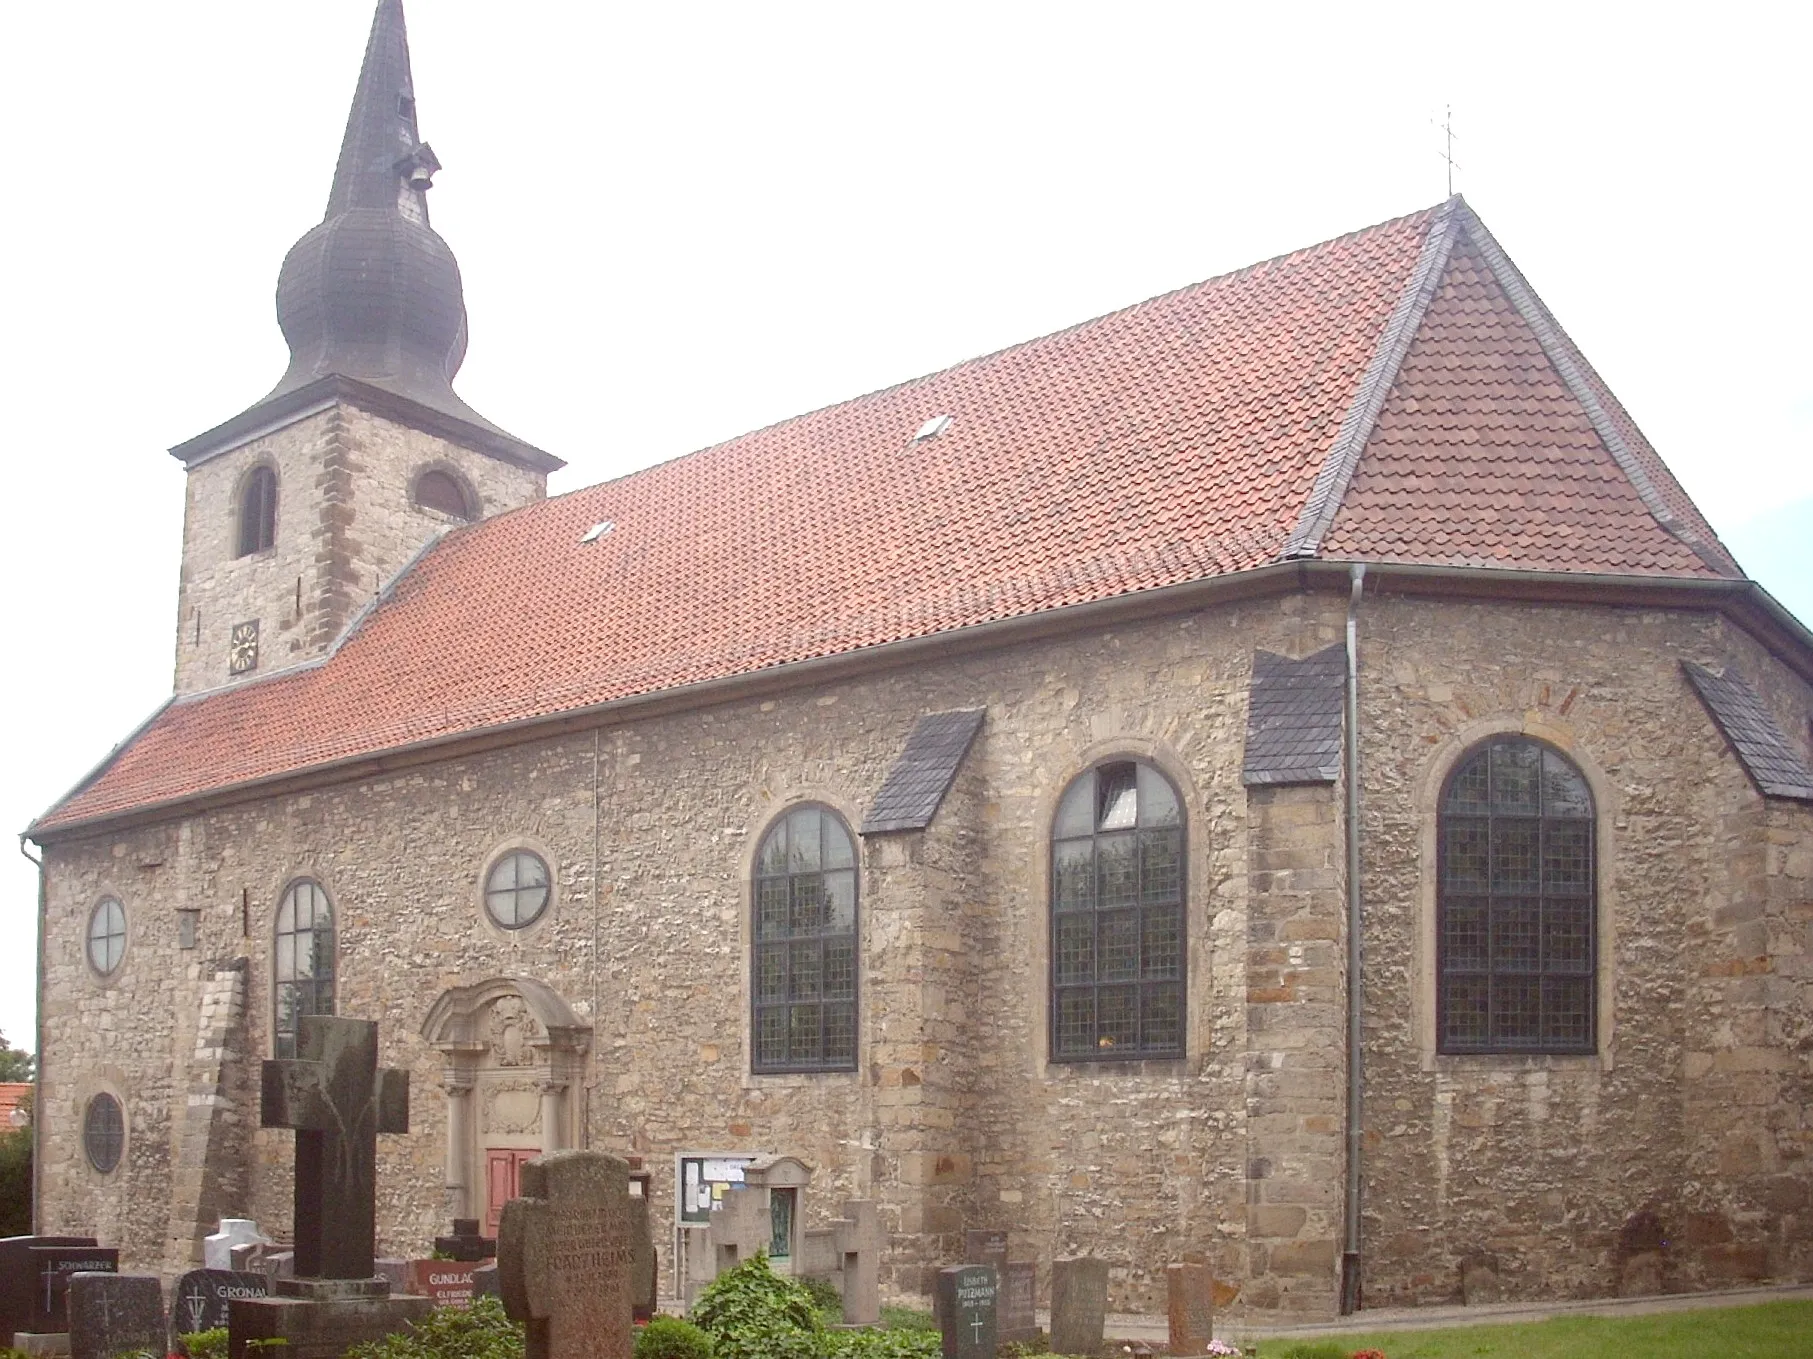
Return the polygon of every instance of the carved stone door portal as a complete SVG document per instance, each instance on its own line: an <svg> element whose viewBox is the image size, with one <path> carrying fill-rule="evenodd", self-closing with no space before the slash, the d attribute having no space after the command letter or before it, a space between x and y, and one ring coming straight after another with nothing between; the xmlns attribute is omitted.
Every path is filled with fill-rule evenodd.
<svg viewBox="0 0 1813 1359"><path fill-rule="evenodd" d="M488 1234L495 1231L502 1203L515 1196L520 1165L540 1153L580 1144L573 1093L578 1087L592 1034L559 996L543 984L520 978L496 978L470 986L453 988L437 1000L423 1026L424 1037L444 1054L443 1086L448 1101L447 1184L449 1217L482 1217Z"/></svg>

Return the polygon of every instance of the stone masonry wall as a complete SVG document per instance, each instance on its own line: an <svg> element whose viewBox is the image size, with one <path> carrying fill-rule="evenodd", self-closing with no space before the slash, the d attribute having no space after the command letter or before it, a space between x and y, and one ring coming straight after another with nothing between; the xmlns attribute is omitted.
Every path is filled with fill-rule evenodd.
<svg viewBox="0 0 1813 1359"><path fill-rule="evenodd" d="M1774 995L1778 960L1805 946L1788 921L1807 889L1782 874L1774 897L1764 874L1773 827L1806 825L1807 807L1763 803L1679 670L1681 658L1737 665L1774 698L1784 730L1803 730L1813 698L1786 670L1708 615L1504 605L1446 605L1368 598L1361 620L1363 825L1366 958L1365 1300L1370 1305L1525 1297L1595 1296L1771 1277L1808 1277L1805 1138L1788 1106L1793 1026L1806 1026L1808 994ZM1584 771L1597 801L1599 866L1599 1053L1585 1057L1486 1057L1437 1054L1434 1021L1435 809L1443 777L1473 743L1499 731L1526 731L1563 749ZM1752 1133L1763 1122L1774 1132L1768 1151Z"/></svg>
<svg viewBox="0 0 1813 1359"><path fill-rule="evenodd" d="M877 1197L896 1243L888 1290L909 1294L965 1226L1006 1229L1016 1259L1095 1252L1111 1262L1111 1307L1157 1309L1165 1263L1194 1255L1214 1262L1233 1310L1306 1313L1329 1305L1340 1202L1283 1192L1339 1168L1339 836L1335 788L1248 794L1239 780L1252 649L1303 655L1340 637L1343 599L1281 598L1117 627L559 737L48 848L44 1229L91 1229L120 1244L131 1267L166 1267L175 1111L191 1086L205 961L245 954L248 1058L270 1053L272 916L286 884L307 875L324 885L338 913L339 1012L379 1020L384 1060L413 1071L412 1132L379 1141L382 1251L420 1252L446 1220L443 1062L418 1029L446 988L504 974L545 981L595 1030L579 1118L590 1144L643 1155L654 1172L652 1218L663 1237L673 1222L672 1155L727 1150L790 1152L816 1167L807 1223L824 1222L846 1196ZM1806 1115L1780 1106L1804 1092L1805 1076L1776 1069L1758 1090L1773 1139L1750 1170L1702 1150L1759 1121L1757 1110L1695 1109L1717 1127L1687 1131L1690 1007L1710 1026L1749 1024L1754 999L1695 981L1691 923L1715 908L1715 870L1756 841L1775 979L1790 978L1754 1047L1774 1051L1806 1030L1806 811L1769 805L1751 816L1742 777L1679 672L1680 657L1719 661L1737 645L1701 615L1367 599L1362 614L1367 1010L1367 1301L1453 1299L1464 1259L1486 1265L1506 1294L1615 1292L1620 1230L1694 1173L1726 1214L1737 1247L1765 1241L1770 1271L1805 1274ZM1428 939L1433 787L1471 741L1503 728L1533 730L1576 754L1601 799L1603 1044L1593 1059L1454 1059L1433 1054ZM1188 1040L1183 1061L1073 1065L1047 1062L1049 823L1067 782L1107 757L1151 759L1178 785L1187 817ZM861 1012L858 1071L758 1077L748 1073L749 888L756 843L783 808L806 799L832 806L853 828L921 713L984 704L988 720L931 829L863 845ZM554 868L557 899L541 922L511 935L488 923L479 898L484 864L513 843L537 848ZM258 1132L240 1211L281 1232L289 1217L290 1135ZM86 1096L105 1083L128 1108L127 1164L102 1178L83 1159L78 1128ZM130 945L119 973L101 980L83 962L82 937L93 902L110 890L126 904ZM1761 682L1789 717L1810 696L1773 672ZM175 910L202 910L197 950L176 948ZM1704 1255L1681 1279L1713 1279Z"/></svg>
<svg viewBox="0 0 1813 1359"><path fill-rule="evenodd" d="M483 518L542 498L546 477L342 403L269 433L192 467L188 473L176 642L176 692L187 693L228 684L229 637L234 624L255 620L261 625L257 676L325 653L351 618L430 538L461 521L413 502L411 488L423 469L439 468L461 482ZM258 464L272 467L278 480L275 541L266 551L238 558L239 502L245 479Z"/></svg>

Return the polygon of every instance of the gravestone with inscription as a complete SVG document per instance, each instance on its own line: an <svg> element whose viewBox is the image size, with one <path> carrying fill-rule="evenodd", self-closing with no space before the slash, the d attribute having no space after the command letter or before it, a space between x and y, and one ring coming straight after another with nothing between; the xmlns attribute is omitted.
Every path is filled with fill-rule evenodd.
<svg viewBox="0 0 1813 1359"><path fill-rule="evenodd" d="M32 1248L54 1246L97 1247L94 1237L70 1236L27 1236L0 1238L0 1348L11 1346L14 1332L30 1332L39 1280L34 1268L31 1254Z"/></svg>
<svg viewBox="0 0 1813 1359"><path fill-rule="evenodd" d="M269 1280L263 1272L239 1272L228 1270L202 1269L191 1271L178 1279L173 1296L170 1314L170 1326L174 1335L179 1337L227 1325L230 1302L235 1298L247 1299L268 1296Z"/></svg>
<svg viewBox="0 0 1813 1359"><path fill-rule="evenodd" d="M964 1263L968 1264L993 1266L998 1273L1007 1262L1008 1254L1008 1234L1004 1231L992 1229L977 1230L972 1229L964 1231Z"/></svg>
<svg viewBox="0 0 1813 1359"><path fill-rule="evenodd" d="M35 1283L27 1325L22 1329L37 1334L68 1333L67 1290L71 1276L79 1272L118 1273L118 1250L93 1246L40 1245L28 1249L29 1269Z"/></svg>
<svg viewBox="0 0 1813 1359"><path fill-rule="evenodd" d="M632 1348L628 1168L623 1160L593 1150L562 1150L538 1157L522 1165L519 1197L504 1205L499 1231L499 1276L506 1313L526 1327L526 1359L630 1359Z"/></svg>
<svg viewBox="0 0 1813 1359"><path fill-rule="evenodd" d="M1036 1340L1040 1334L1036 1316L1036 1263L1027 1261L1005 1263L1000 1272L1000 1292L997 1317L997 1338L1000 1343L1023 1343Z"/></svg>
<svg viewBox="0 0 1813 1359"><path fill-rule="evenodd" d="M408 1293L431 1299L437 1307L469 1308L476 1293L475 1276L481 1262L438 1260L409 1260L406 1268L404 1286Z"/></svg>
<svg viewBox="0 0 1813 1359"><path fill-rule="evenodd" d="M1093 1355L1102 1348L1105 1323L1108 1265L1106 1261L1092 1257L1053 1260L1052 1287L1050 1341L1051 1352L1061 1354Z"/></svg>
<svg viewBox="0 0 1813 1359"><path fill-rule="evenodd" d="M935 1297L944 1359L993 1359L997 1344L997 1317L998 1277L992 1265L968 1265L938 1270Z"/></svg>
<svg viewBox="0 0 1813 1359"><path fill-rule="evenodd" d="M1168 1354L1176 1356L1206 1355L1213 1334L1213 1273L1207 1264L1192 1262L1169 1264L1166 1269L1168 1316Z"/></svg>
<svg viewBox="0 0 1813 1359"><path fill-rule="evenodd" d="M333 1016L307 1015L298 1020L298 1058L266 1061L262 1069L262 1125L295 1129L295 1277L273 1279L273 1297L231 1300L228 1325L231 1359L245 1359L248 1346L282 1345L285 1359L336 1359L353 1345L401 1331L433 1310L429 1298L392 1294L389 1281L375 1275L376 1140L379 1133L408 1131L407 1072L378 1068L376 1023Z"/></svg>
<svg viewBox="0 0 1813 1359"><path fill-rule="evenodd" d="M122 1356L144 1355L159 1359L167 1353L167 1338L161 1282L157 1277L86 1271L72 1273L68 1280L67 1305L71 1359L118 1359Z"/></svg>

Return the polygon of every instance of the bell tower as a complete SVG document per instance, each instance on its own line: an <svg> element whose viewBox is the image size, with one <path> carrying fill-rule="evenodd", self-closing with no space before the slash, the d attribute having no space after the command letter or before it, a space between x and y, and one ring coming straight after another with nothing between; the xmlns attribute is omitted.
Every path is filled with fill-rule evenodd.
<svg viewBox="0 0 1813 1359"><path fill-rule="evenodd" d="M369 600L443 532L544 497L547 474L565 463L492 424L463 401L450 385L466 354L467 327L460 273L452 251L430 225L426 195L441 164L419 133L401 0L379 0L323 221L301 236L283 261L275 300L279 324L292 354L287 371L267 395L227 422L170 450L188 472L174 682L179 695L245 681L323 656Z"/></svg>

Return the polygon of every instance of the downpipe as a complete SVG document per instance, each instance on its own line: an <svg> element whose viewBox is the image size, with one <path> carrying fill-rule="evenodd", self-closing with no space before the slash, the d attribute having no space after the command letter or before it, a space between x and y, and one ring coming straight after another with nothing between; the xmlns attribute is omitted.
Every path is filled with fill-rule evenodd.
<svg viewBox="0 0 1813 1359"><path fill-rule="evenodd" d="M1346 619L1345 748L1345 832L1347 907L1347 1018L1346 1183L1344 1201L1344 1233L1339 1308L1341 1315L1351 1315L1361 1308L1361 1164L1363 1121L1362 1011L1363 999L1361 928L1359 732L1359 700L1357 647L1357 619L1364 586L1365 564L1355 563L1350 566L1350 595Z"/></svg>

